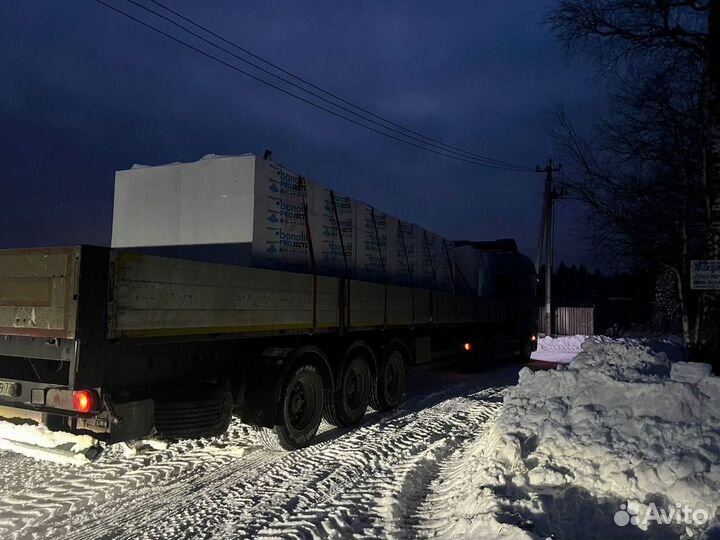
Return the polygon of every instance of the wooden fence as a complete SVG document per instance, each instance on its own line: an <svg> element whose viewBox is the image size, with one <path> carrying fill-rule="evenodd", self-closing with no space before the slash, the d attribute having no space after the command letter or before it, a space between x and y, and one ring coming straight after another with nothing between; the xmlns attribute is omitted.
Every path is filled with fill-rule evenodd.
<svg viewBox="0 0 720 540"><path fill-rule="evenodd" d="M552 334L557 335L594 335L594 307L566 307L558 306L553 309L553 325ZM542 334L547 334L545 327L545 308L543 306L538 309L538 332Z"/></svg>

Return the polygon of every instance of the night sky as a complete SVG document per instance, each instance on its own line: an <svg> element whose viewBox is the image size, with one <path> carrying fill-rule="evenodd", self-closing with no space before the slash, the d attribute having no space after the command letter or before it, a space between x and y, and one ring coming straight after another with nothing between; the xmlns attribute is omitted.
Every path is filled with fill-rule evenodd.
<svg viewBox="0 0 720 540"><path fill-rule="evenodd" d="M0 214L0 248L83 243L110 244L114 171L134 165L196 160L208 153L239 154L272 148L274 160L323 184L452 239L516 238L522 250L534 258L542 190L542 175L511 173L460 163L397 143L319 111L221 66L89 0L4 2L0 5L0 172L3 202ZM423 133L490 157L533 166L554 155L550 98L560 101L580 125L588 125L604 106L604 92L586 58L568 58L542 23L553 2L536 0L444 2L423 1L305 2L263 2L166 0L168 5L261 56L353 102ZM559 210L557 259L588 263L589 254L579 237L584 221L567 202ZM121 0L109 0L120 8L149 17Z"/></svg>

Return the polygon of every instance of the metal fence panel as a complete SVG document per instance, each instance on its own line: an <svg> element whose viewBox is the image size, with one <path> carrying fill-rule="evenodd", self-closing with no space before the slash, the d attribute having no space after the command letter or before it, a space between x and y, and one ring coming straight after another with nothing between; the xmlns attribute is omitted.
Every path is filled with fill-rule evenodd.
<svg viewBox="0 0 720 540"><path fill-rule="evenodd" d="M553 309L553 335L594 335L594 307L570 307L558 306ZM538 331L543 334L547 334L545 326L544 307L538 308Z"/></svg>

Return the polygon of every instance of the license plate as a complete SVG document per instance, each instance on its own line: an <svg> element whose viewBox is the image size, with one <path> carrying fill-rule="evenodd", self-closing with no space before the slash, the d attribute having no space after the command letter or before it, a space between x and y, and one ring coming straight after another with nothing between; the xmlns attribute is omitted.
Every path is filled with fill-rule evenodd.
<svg viewBox="0 0 720 540"><path fill-rule="evenodd" d="M20 391L20 384L18 383L6 381L0 381L0 396L15 397L19 395Z"/></svg>

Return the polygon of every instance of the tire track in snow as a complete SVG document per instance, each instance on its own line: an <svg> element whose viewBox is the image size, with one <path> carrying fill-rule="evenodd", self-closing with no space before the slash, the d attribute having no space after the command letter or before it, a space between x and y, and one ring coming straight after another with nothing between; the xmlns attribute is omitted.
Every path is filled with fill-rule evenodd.
<svg viewBox="0 0 720 540"><path fill-rule="evenodd" d="M75 532L80 528L86 538L107 538L134 537L129 531L128 521L133 517L138 518L139 523L133 525L132 530L139 528L143 537L153 536L143 528L151 528L153 523L160 521L173 530L172 522L175 518L172 508L189 506L195 499L205 500L208 492L213 492L221 488L228 477L233 477L233 482L239 482L246 485L248 493L252 493L257 485L262 485L269 477L281 482L283 476L272 466L277 462L284 459L299 458L299 452L290 453L266 451L257 446L253 450L260 450L247 458L230 460L217 471L197 477L179 478L176 484L163 488L152 487L141 493L134 494L132 499L119 503L111 503L106 515L102 515L103 508L94 508L91 516L81 515L65 528L69 533L67 539L76 538ZM187 532L189 537L197 537L201 534L191 528ZM164 538L171 532L164 530L158 537ZM82 524L88 521L96 522L83 529ZM252 436L251 444L258 445L257 440ZM94 521L99 513L99 521ZM186 459L186 455L179 458ZM285 488L292 487L286 484Z"/></svg>
<svg viewBox="0 0 720 540"><path fill-rule="evenodd" d="M82 467L59 467L54 465L47 469L51 474L45 483L5 497L0 501L0 537L9 539L56 538L65 533L75 538L74 529L78 522L90 521L98 508L115 504L122 494L139 490L148 485L159 486L174 482L180 478L193 479L237 459L237 449L227 446L228 435L213 440L185 441L172 445L167 449L136 455L131 457L120 455L120 449L115 449L100 462ZM24 463L35 464L42 470L47 464L23 457Z"/></svg>
<svg viewBox="0 0 720 540"><path fill-rule="evenodd" d="M282 459L268 465L254 475L229 475L220 482L210 483L177 505L163 505L154 512L145 513L142 519L114 535L118 538L134 538L141 534L143 538L211 538L343 535L361 531L371 536L383 536L389 502L385 498L416 497L416 507L424 494L422 486L405 489L417 463L428 459L428 444L441 449L440 458L467 436L473 436L489 416L488 409L498 405L461 397L450 399L420 411L400 411L373 424L363 426L336 439L285 455Z"/></svg>
<svg viewBox="0 0 720 540"><path fill-rule="evenodd" d="M266 531L269 536L296 534L300 537L316 536L343 537L355 534L375 538L392 538L415 537L415 526L419 521L417 510L427 494L427 488L437 472L439 463L454 451L456 447L468 439L475 438L499 406L495 400L498 395L497 391L479 393L480 399L453 398L418 414L417 420L408 426L410 433L405 434L408 439L414 438L421 444L413 444L405 452L397 452L361 477L359 481L333 498L326 500L314 510L315 515L302 515L295 517L278 527Z"/></svg>
<svg viewBox="0 0 720 540"><path fill-rule="evenodd" d="M64 525L63 530L66 536L54 536L55 540L76 540L79 531L82 538L100 538L114 540L123 536L129 522L138 517L138 513L148 513L157 519L168 518L167 508L172 508L179 500L190 501L201 496L208 490L221 483L228 477L238 472L258 470L278 459L281 455L259 451L260 447L248 447L249 455L240 456L233 452L223 456L213 468L201 467L191 475L176 477L170 482L165 482L160 486L147 483L141 490L134 492L132 496L120 502L109 500L106 505L96 507L90 512L82 513ZM211 458L206 452L199 456L202 460ZM180 461L184 460L187 456L181 456Z"/></svg>
<svg viewBox="0 0 720 540"><path fill-rule="evenodd" d="M230 536L256 536L263 525L277 521L305 508L352 479L352 474L367 462L363 459L339 450L344 455L343 463L338 464L337 439L287 454L266 452L278 460L252 474L240 471L226 482L212 482L203 489L194 491L193 497L169 506L165 504L158 507L155 512L145 514L139 522L118 532L118 538L133 538L140 533L145 538L204 538ZM381 427L387 425L384 419L378 423L358 429L369 437L376 437ZM169 519L161 519L170 515Z"/></svg>
<svg viewBox="0 0 720 540"><path fill-rule="evenodd" d="M472 492L472 474L478 466L478 460L482 460L483 452L488 448L488 438L492 437L491 428L500 413L501 407L497 407L484 427L484 431L477 437L469 438L443 463L439 465L435 480L428 487L428 495L417 510L417 520L414 524L414 533L411 537L422 538L456 538L454 527L459 504L466 499L467 495Z"/></svg>
<svg viewBox="0 0 720 540"><path fill-rule="evenodd" d="M234 426L233 432L216 440L182 441L165 450L128 458L118 456L87 468L51 472L49 482L42 486L35 471L31 483L41 487L8 490L0 501L0 537L15 539L63 538L104 539L126 538L167 539L200 538L341 536L352 532L361 536L401 537L408 531L426 531L425 504L429 488L446 459L452 457L457 448L479 434L498 406L497 389L484 390L492 384L514 383L517 370L512 367L473 379L463 374L425 374L425 389L445 387L433 393L413 396L392 413L368 415L364 423L353 430L335 430L319 435L317 445L288 454L258 450L256 437L241 433L245 428Z"/></svg>

